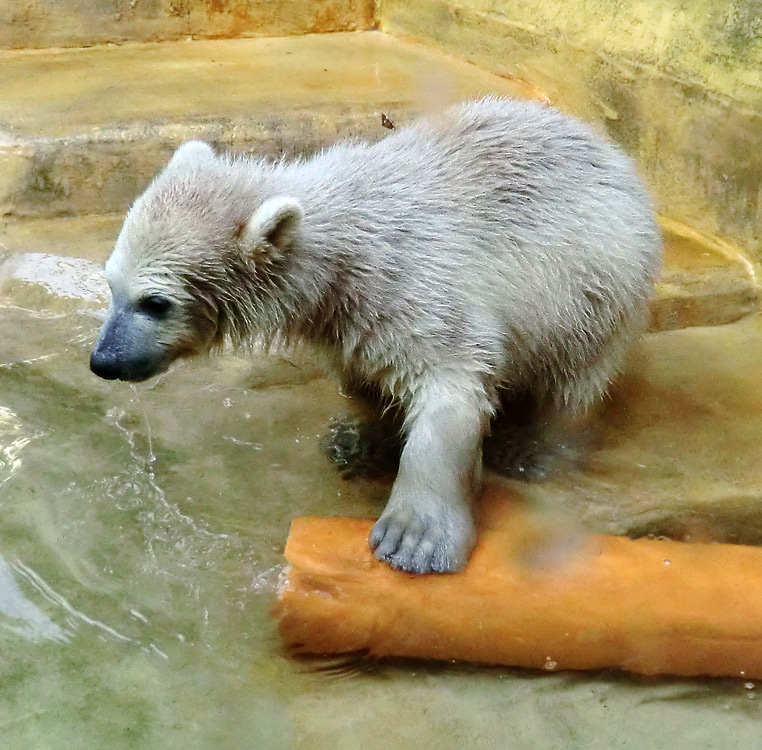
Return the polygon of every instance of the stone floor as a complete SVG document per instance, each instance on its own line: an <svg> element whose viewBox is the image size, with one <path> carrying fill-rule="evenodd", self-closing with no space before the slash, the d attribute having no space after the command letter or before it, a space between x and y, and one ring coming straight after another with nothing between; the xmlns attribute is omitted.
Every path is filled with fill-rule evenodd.
<svg viewBox="0 0 762 750"><path fill-rule="evenodd" d="M615 675L535 674L440 665L296 662L281 651L270 617L288 524L296 514L377 515L389 488L385 481L341 481L317 451L317 439L329 415L350 405L310 361L282 355L189 362L139 388L99 381L88 372L87 358L107 297L100 271L128 205L181 140L203 137L222 147L256 150L267 155L310 152L340 137L382 138L381 113L396 124L460 98L488 93L539 96L537 92L429 49L372 32L295 38L136 45L73 50L0 52L0 256L0 670L0 730L7 748L273 748L520 747L567 748L756 747L760 715L752 682L643 680ZM579 463L546 484L514 486L554 522L579 529L759 543L762 539L759 372L761 364L758 276L741 249L664 219L666 261L652 309L652 326L606 406L582 435Z"/></svg>
<svg viewBox="0 0 762 750"><path fill-rule="evenodd" d="M318 437L331 414L352 407L312 363L288 356L220 359L185 364L139 388L100 381L88 372L87 359L106 297L95 263L106 253L116 221L72 219L67 240L46 221L12 227L14 249L28 252L7 258L0 268L0 590L0 661L7 686L0 697L0 724L7 747L65 749L78 747L219 749L244 747L301 748L477 747L623 748L700 747L756 746L760 721L755 684L736 680L647 680L608 674L551 674L415 663L373 665L350 661L295 661L282 652L269 614L282 568L282 548L291 518L303 514L376 515L389 491L388 481L341 480L318 452ZM543 485L512 483L513 488L562 528L759 543L762 539L760 430L762 407L757 382L762 360L762 318L752 314L733 324L647 334L607 405L584 434L580 464Z"/></svg>
<svg viewBox="0 0 762 750"><path fill-rule="evenodd" d="M0 213L28 216L80 215L123 211L166 160L173 147L189 138L246 148L271 157L311 152L344 137L379 138L389 131L382 126L381 113L398 125L416 114L436 110L449 103L489 93L511 95L526 93L526 87L430 49L373 32L243 40L183 42L37 51L0 51L0 192Z"/></svg>

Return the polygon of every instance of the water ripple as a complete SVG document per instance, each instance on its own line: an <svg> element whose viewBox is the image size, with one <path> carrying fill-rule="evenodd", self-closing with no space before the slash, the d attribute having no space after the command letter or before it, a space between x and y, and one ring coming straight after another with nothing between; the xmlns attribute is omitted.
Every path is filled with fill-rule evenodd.
<svg viewBox="0 0 762 750"><path fill-rule="evenodd" d="M3 629L23 638L34 641L45 640L63 643L70 641L70 634L66 632L49 618L45 613L25 596L14 576L14 569L0 556L0 613L11 621L0 620L0 625Z"/></svg>
<svg viewBox="0 0 762 750"><path fill-rule="evenodd" d="M83 623L96 628L118 640L131 643L139 642L122 634L112 627L87 615L74 607L67 599L57 592L36 572L22 562L17 562L12 566L12 570L23 579L45 599L57 607L65 611L68 615L67 622L76 627L79 623Z"/></svg>
<svg viewBox="0 0 762 750"><path fill-rule="evenodd" d="M20 455L24 448L33 440L42 436L44 432L39 431L30 435L21 434L23 429L22 423L14 413L6 407L0 405L0 487L6 483L20 470L22 463Z"/></svg>

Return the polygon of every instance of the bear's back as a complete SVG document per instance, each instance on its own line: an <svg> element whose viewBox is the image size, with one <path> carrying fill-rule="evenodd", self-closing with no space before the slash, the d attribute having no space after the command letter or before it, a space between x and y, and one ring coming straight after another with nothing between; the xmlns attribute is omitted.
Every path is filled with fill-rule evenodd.
<svg viewBox="0 0 762 750"><path fill-rule="evenodd" d="M301 194L312 239L344 257L347 273L342 274L343 289L354 301L352 320L365 321L351 337L377 344L383 336L399 350L419 353L421 361L484 359L501 380L511 371L537 371L538 362L559 363L572 369L600 352L614 331L639 328L661 255L659 233L652 217L649 199L628 158L580 123L537 103L485 98L397 131L376 144L342 144L295 168L293 185Z"/></svg>

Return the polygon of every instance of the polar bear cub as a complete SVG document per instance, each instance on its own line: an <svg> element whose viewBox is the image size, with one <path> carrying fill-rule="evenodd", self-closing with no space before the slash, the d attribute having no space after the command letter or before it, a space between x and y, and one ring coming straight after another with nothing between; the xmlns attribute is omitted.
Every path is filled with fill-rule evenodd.
<svg viewBox="0 0 762 750"><path fill-rule="evenodd" d="M421 573L456 571L464 566L476 539L470 507L480 481L482 442L503 399L528 392L551 415L581 414L604 395L631 342L643 329L647 303L660 264L661 240L648 197L628 158L579 123L542 104L489 98L465 104L396 132L376 144L341 143L308 160L271 163L250 156L219 155L200 141L184 144L130 210L105 271L113 294L110 310L91 355L91 369L102 377L138 381L162 371L176 358L214 349L227 339L237 346L258 338L266 343L306 341L321 349L344 382L357 384L402 409L402 450L390 498L369 538L376 555L396 568Z"/></svg>

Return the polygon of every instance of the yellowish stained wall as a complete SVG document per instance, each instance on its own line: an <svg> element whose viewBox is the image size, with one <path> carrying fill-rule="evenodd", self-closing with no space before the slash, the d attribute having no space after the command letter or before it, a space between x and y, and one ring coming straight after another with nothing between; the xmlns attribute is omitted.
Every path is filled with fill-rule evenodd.
<svg viewBox="0 0 762 750"><path fill-rule="evenodd" d="M370 28L374 22L375 0L0 0L0 47L19 48L71 47L134 41L163 41L189 38L227 38L245 36L282 36L309 33L362 30Z"/></svg>
<svg viewBox="0 0 762 750"><path fill-rule="evenodd" d="M538 88L555 104L594 123L636 157L661 211L666 215L743 246L755 259L762 259L762 189L762 1L754 0L719 2L712 0L503 0L380 0L379 12L382 30L432 43L502 75L519 78Z"/></svg>
<svg viewBox="0 0 762 750"><path fill-rule="evenodd" d="M0 47L90 46L110 42L169 40L189 37L284 36L314 32L368 29L376 24L389 33L419 40L462 57L500 75L524 81L555 104L593 123L635 156L663 215L735 244L762 261L762 147L762 0L449 0L0 0Z"/></svg>

